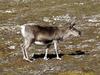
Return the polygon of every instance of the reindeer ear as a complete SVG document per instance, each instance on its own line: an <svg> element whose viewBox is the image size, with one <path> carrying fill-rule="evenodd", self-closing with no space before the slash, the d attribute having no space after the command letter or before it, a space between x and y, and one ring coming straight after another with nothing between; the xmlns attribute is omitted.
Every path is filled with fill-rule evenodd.
<svg viewBox="0 0 100 75"><path fill-rule="evenodd" d="M75 26L76 25L75 22L72 22L70 26L69 25L69 29L72 29L74 25Z"/></svg>

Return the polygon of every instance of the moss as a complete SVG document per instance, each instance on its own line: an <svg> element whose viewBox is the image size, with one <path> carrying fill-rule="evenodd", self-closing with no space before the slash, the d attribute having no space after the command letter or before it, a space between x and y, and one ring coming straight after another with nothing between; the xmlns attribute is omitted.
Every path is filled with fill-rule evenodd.
<svg viewBox="0 0 100 75"><path fill-rule="evenodd" d="M20 53L21 51L17 51L20 50L20 45L22 41L20 40L21 36L13 32L7 32L10 30L5 30L1 31L0 29L0 38L4 38L4 40L0 39L0 59L7 60L9 61L6 63L0 63L0 69L2 69L3 71L4 68L9 69L15 69L17 73L21 74L19 75L23 74L23 70L33 70L31 71L37 70L41 70L39 71L42 72L44 71L40 69L41 65L41 64L45 66L45 65L48 66L48 64L52 67L53 65L54 69L54 70L52 70L52 74L51 75L89 75L95 75L95 73L90 70L88 72L72 71L59 72L55 70L55 68L59 66L64 67L65 67L64 69L62 68L59 70L66 70L66 67L63 65L68 65L68 63L72 64L72 66L67 66L67 69L72 70L74 66L78 66L76 68L76 70L80 68L85 68L89 67L96 71L96 72L99 71L98 68L99 62L98 64L99 59L97 58L96 57L97 54L95 52L95 57L93 58L90 56L91 54L87 56L83 55L85 56L81 61L81 57L77 59L72 56L68 55L67 54L71 51L69 50L73 50L73 52L76 50L85 50L89 51L90 50L97 49L96 46L97 48L96 44L99 43L100 39L99 37L96 42L88 42L82 43L80 42L91 38L96 39L96 36L100 33L96 34L92 33L98 28L92 27L91 28L87 25L84 25L83 28L84 35L81 39L77 38L72 39L67 41L61 45L61 47L65 45L75 45L82 44L80 45L88 44L91 46L83 48L79 47L80 48L75 47L69 49L61 48L62 52L63 54L64 52L64 56L63 56L61 61L55 59L51 59L47 61L44 61L42 58L38 59L38 58L34 61L31 63L28 62L23 60L22 57L22 53ZM10 0L6 1L3 3L4 2L0 2L0 22L4 21L3 22L4 24L8 22L10 23L14 22L16 24L21 24L29 22L34 22L35 20L39 22L43 21L43 17L48 17L52 18L52 16L60 16L68 14L76 16L78 19L79 17L83 18L83 15L88 15L90 16L94 14L100 14L100 4L96 1L94 0L94 2L91 0L52 0L54 1L48 0L30 0L30 2L24 3L20 0L21 2L18 3L18 4L10 1ZM32 50L36 52L35 53L45 52L44 50L42 51L38 51L38 49L42 49L42 47L40 46L35 46ZM15 72L3 72L3 75L15 75ZM16 50L11 50L7 48L11 45L15 45L16 46ZM13 8L15 12L13 13L5 13L6 10L13 10ZM14 56L11 52L15 53L20 52L18 54ZM9 44L4 44L8 41L13 41ZM84 28L84 26L87 26L88 28L86 31ZM80 29L82 29L81 26L80 24ZM9 33L14 33L12 34L7 34ZM83 3L83 5L79 4L82 3ZM2 24L0 25L1 27L2 25ZM92 63L92 64L89 63L93 62ZM54 65L57 64L56 66ZM9 1L11 2L7 2ZM5 12L2 12L3 11ZM71 42L73 43L70 43ZM35 48L36 47L36 50ZM94 60L96 61L93 61ZM88 65L89 64L91 65ZM94 66L95 65L97 66Z"/></svg>
<svg viewBox="0 0 100 75"><path fill-rule="evenodd" d="M95 75L95 73L93 72L86 72L88 73L83 72L73 71L69 71L67 72L63 72L56 74L59 75Z"/></svg>
<svg viewBox="0 0 100 75"><path fill-rule="evenodd" d="M5 73L1 74L3 75L17 75L15 73L11 72L7 72Z"/></svg>

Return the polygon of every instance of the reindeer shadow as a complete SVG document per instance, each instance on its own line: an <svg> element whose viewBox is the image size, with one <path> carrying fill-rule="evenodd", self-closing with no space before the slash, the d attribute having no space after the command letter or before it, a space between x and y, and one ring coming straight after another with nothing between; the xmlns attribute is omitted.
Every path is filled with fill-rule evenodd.
<svg viewBox="0 0 100 75"><path fill-rule="evenodd" d="M72 52L67 55L73 55L71 56L78 55L88 55L90 54L83 51L79 50L78 51Z"/></svg>
<svg viewBox="0 0 100 75"><path fill-rule="evenodd" d="M44 58L45 54L33 54L35 55L31 58L33 59ZM49 54L46 56L50 59L56 58L56 54ZM60 59L63 55L64 57L64 54L59 54Z"/></svg>
<svg viewBox="0 0 100 75"><path fill-rule="evenodd" d="M66 55L76 56L74 55L87 55L89 54L82 51L79 50L79 51L72 52ZM34 55L31 59L31 60L35 59L44 58L45 54L34 54ZM46 56L50 59L56 58L56 54L49 54ZM60 58L66 54L61 53L60 55L59 53L59 56Z"/></svg>

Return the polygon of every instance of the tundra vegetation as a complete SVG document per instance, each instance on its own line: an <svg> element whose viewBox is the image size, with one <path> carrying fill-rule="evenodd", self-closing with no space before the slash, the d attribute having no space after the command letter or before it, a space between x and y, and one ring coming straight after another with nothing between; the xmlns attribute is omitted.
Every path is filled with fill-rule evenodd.
<svg viewBox="0 0 100 75"><path fill-rule="evenodd" d="M100 0L0 0L0 48L0 75L99 75L100 69ZM59 43L59 50L60 56L63 60L55 60L56 56L55 54L52 45L48 52L48 56L50 59L46 61L42 59L44 56L45 52L44 50L45 48L41 46L34 46L30 47L29 54L34 53L34 58L37 59L31 63L28 62L23 60L22 57L21 46L19 45L23 42L22 39L19 26L20 26L27 23L34 23L43 25L48 26L53 26L62 27L64 28L65 23L68 22L72 21L74 18L76 23L75 29L76 28L82 32L82 36L77 38L70 38L63 42Z"/></svg>

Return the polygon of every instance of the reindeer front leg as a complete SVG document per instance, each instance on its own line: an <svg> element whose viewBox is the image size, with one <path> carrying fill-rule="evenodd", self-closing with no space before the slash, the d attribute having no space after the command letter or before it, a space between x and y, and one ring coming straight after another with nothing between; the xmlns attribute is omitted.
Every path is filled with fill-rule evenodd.
<svg viewBox="0 0 100 75"><path fill-rule="evenodd" d="M46 60L50 59L47 57L49 46L50 48L51 44L48 44L46 48L45 55L43 59Z"/></svg>
<svg viewBox="0 0 100 75"><path fill-rule="evenodd" d="M53 41L55 50L57 57L56 58L60 60L62 59L60 58L57 50L57 40L55 40Z"/></svg>
<svg viewBox="0 0 100 75"><path fill-rule="evenodd" d="M48 60L47 56L48 52L48 48L46 48L46 50L44 58L42 59L47 60Z"/></svg>

